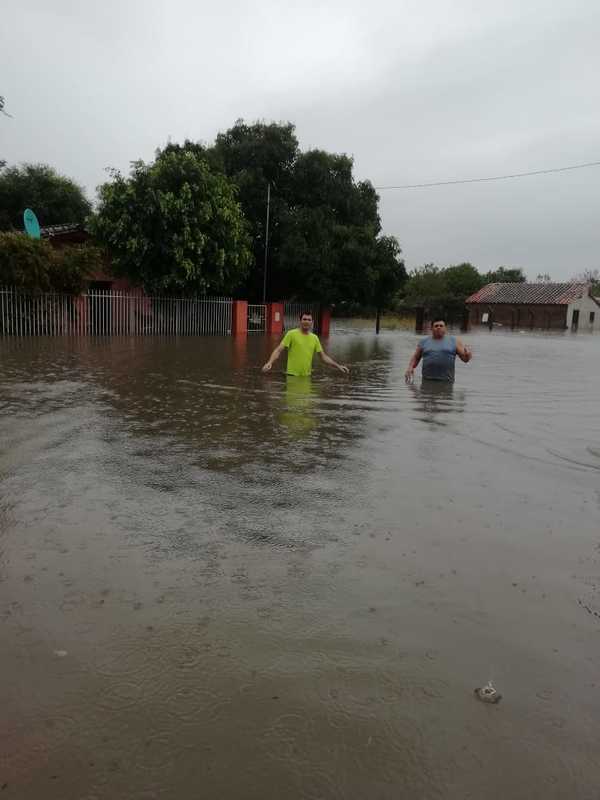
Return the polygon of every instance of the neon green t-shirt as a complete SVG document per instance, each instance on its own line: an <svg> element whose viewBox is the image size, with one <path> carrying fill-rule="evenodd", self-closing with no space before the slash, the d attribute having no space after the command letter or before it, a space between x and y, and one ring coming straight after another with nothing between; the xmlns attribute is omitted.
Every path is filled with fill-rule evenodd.
<svg viewBox="0 0 600 800"><path fill-rule="evenodd" d="M294 329L287 332L282 340L282 344L288 351L288 358L286 371L288 375L301 376L311 376L313 355L322 352L322 348L318 337L313 333L303 334L300 329Z"/></svg>

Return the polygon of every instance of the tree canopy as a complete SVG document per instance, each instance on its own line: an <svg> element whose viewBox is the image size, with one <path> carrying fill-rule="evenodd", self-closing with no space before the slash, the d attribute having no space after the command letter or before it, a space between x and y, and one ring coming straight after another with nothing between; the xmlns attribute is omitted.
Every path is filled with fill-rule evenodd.
<svg viewBox="0 0 600 800"><path fill-rule="evenodd" d="M403 301L405 305L425 307L430 313L441 314L453 319L459 315L464 308L464 302L467 297L477 291L489 281L470 262L443 268L438 267L433 264L427 264L412 271L406 285Z"/></svg>
<svg viewBox="0 0 600 800"><path fill-rule="evenodd" d="M80 186L71 179L59 174L50 166L43 164L25 164L21 166L6 167L0 171L0 230L23 230L23 212L27 207L34 210L42 226L67 223L83 223L90 212L91 206Z"/></svg>
<svg viewBox="0 0 600 800"><path fill-rule="evenodd" d="M231 128L218 134L213 144L189 141L169 144L157 151L153 163L134 162L127 177L115 170L108 181L98 188L98 206L88 225L91 232L110 255L113 271L152 292L218 293L235 292L257 302L262 299L266 248L267 198L270 194L267 287L268 299L318 300L327 304L347 301L384 310L391 305L407 277L397 239L382 235L377 193L370 182L355 179L353 159L348 155L316 149L301 152L293 123L245 122L239 119ZM2 187L38 187L38 196L29 188L20 191L5 225L21 228L22 211L29 206L36 211L42 225L83 220L90 209L85 197L79 210L68 213L57 204L56 182L67 182L48 167L28 165L0 172L0 208L9 208L2 200Z"/></svg>
<svg viewBox="0 0 600 800"><path fill-rule="evenodd" d="M134 162L129 178L114 171L112 180L99 187L99 203L96 215L91 219L91 230L98 240L110 251L115 274L125 276L153 292L167 292L220 293L233 291L245 278L251 258L247 226L237 199L235 186L222 174L214 170L200 152L193 152L189 148L172 146L158 153L154 163Z"/></svg>
<svg viewBox="0 0 600 800"><path fill-rule="evenodd" d="M293 125L257 122L250 125L239 119L229 130L218 134L209 154L212 163L226 174L238 187L238 197L250 230L253 257L252 265L242 290L250 298L256 300L262 299L263 275L265 257L266 233L267 191L270 183L270 217L268 255L268 287L270 297L277 296L279 292L277 280L281 275L281 263L280 256L285 227L289 218L292 193L291 186L295 162L300 151Z"/></svg>
<svg viewBox="0 0 600 800"><path fill-rule="evenodd" d="M231 129L218 135L214 147L208 149L208 158L237 185L241 204L251 230L254 260L244 290L249 297L260 300L262 292L266 234L267 186L271 184L267 286L269 298L292 297L302 300L319 299L325 302L356 300L366 304L376 296L383 307L387 306L406 277L397 241L392 248L389 239L378 241L381 229L377 195L370 182L356 182L353 176L353 160L345 154L335 154L320 150L301 152L293 125L257 122L250 125L239 119ZM391 291L385 298L378 288L385 284Z"/></svg>

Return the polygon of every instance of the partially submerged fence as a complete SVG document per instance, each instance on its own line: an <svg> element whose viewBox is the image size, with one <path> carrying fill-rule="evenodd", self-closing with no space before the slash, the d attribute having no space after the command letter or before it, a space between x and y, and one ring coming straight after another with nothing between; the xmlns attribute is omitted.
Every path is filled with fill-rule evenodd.
<svg viewBox="0 0 600 800"><path fill-rule="evenodd" d="M138 290L128 291L91 289L80 295L32 292L14 288L0 288L0 336L31 336L96 335L100 336L139 335L224 335L254 332L280 333L282 328L288 330L298 326L301 311L312 312L315 332L328 335L330 311L315 303L302 303L292 302L264 304L252 304L226 297L192 298L149 296Z"/></svg>
<svg viewBox="0 0 600 800"><path fill-rule="evenodd" d="M139 292L102 291L92 290L79 296L51 293L33 293L9 288L0 290L0 335L28 336L49 335L186 335L229 334L232 330L232 298L185 298L151 297Z"/></svg>

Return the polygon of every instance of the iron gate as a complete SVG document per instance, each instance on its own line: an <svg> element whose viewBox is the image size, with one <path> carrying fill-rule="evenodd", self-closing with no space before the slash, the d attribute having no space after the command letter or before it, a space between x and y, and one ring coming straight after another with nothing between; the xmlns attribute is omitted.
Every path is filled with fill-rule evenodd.
<svg viewBox="0 0 600 800"><path fill-rule="evenodd" d="M266 332L266 305L262 304L248 304L248 324L247 328L248 332Z"/></svg>

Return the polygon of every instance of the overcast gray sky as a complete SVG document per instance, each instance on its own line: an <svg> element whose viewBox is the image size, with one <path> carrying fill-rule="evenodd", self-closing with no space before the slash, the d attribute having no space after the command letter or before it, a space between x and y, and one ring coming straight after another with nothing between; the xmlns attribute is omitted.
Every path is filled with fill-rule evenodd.
<svg viewBox="0 0 600 800"><path fill-rule="evenodd" d="M209 3L202 0L32 0L4 4L0 34L0 90L14 119L0 116L0 156L11 162L44 161L83 184L92 199L108 165L127 171L130 160L152 158L156 146L186 138L209 141L238 118L294 121L302 148L318 147L354 155L356 177L371 179L376 186L511 173L600 160L600 3L596 0L393 0L322 0L288 5L280 0L221 0ZM474 185L380 192L384 232L398 236L409 268L431 261L443 265L468 260L485 270L502 264L523 267L531 279L541 271L563 280L586 268L600 267L600 167L573 172Z"/></svg>

